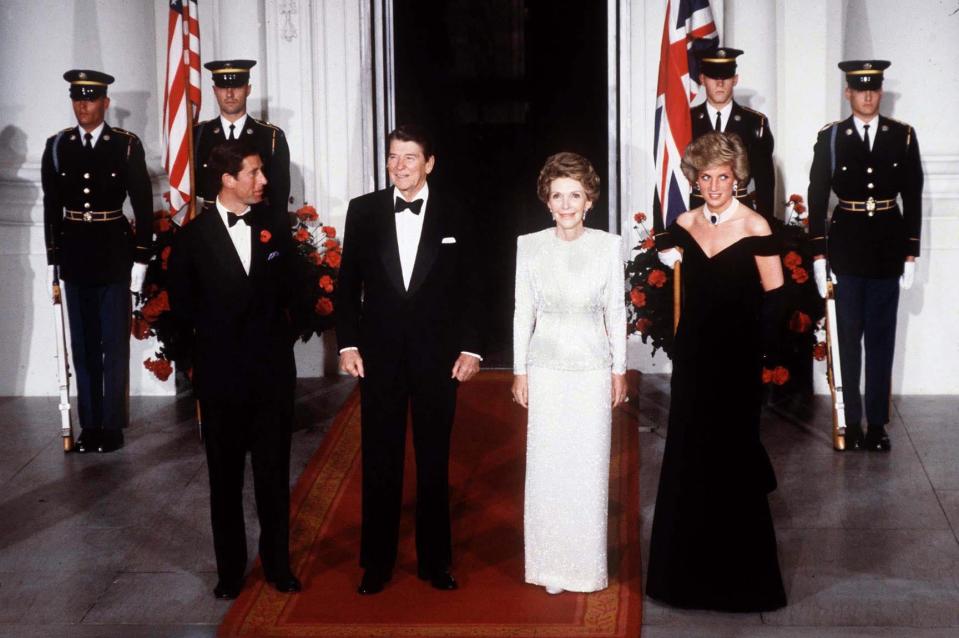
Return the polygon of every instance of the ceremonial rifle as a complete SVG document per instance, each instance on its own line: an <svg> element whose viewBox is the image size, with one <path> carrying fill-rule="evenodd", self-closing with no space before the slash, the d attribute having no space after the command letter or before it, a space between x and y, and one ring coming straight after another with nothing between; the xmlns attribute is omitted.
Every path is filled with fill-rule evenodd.
<svg viewBox="0 0 959 638"><path fill-rule="evenodd" d="M52 297L54 310L55 332L57 351L56 355L59 397L59 408L61 420L61 433L64 453L72 451L74 443L71 414L69 384L70 373L67 349L61 289L59 277L59 266L53 266Z"/></svg>
<svg viewBox="0 0 959 638"><path fill-rule="evenodd" d="M843 383L839 352L839 343L836 308L834 276L830 274L826 283L827 292L825 300L826 310L827 377L830 388L832 401L833 439L834 450L845 451L845 443L846 425L844 413Z"/></svg>

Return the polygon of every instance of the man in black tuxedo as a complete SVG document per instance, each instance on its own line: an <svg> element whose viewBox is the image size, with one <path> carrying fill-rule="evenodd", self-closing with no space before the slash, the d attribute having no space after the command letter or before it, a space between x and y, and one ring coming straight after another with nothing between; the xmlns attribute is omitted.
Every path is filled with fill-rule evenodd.
<svg viewBox="0 0 959 638"><path fill-rule="evenodd" d="M201 214L178 233L169 261L169 292L172 312L195 331L193 386L200 403L211 490L212 526L219 581L213 593L219 598L235 598L241 590L247 562L242 490L246 451L250 451L260 532L259 549L265 576L280 592L295 592L301 589L289 566L289 466L295 366L293 355L294 337L289 317L293 247L289 230L260 205L266 182L257 150L243 141L227 141L212 149L210 167L221 176L221 187L215 201L207 202Z"/></svg>
<svg viewBox="0 0 959 638"><path fill-rule="evenodd" d="M393 187L352 199L347 212L343 255L336 298L336 324L341 370L361 379L363 499L360 565L365 569L358 593L375 595L390 579L396 559L401 506L407 410L411 411L417 482L416 537L418 576L440 590L452 590L458 586L451 573L451 535L448 496L448 459L458 383L471 379L480 368L480 269L471 217L441 190L431 188L426 180L435 162L430 138L417 127L407 125L390 132L387 167Z"/></svg>
<svg viewBox="0 0 959 638"><path fill-rule="evenodd" d="M773 160L774 142L767 117L762 113L741 105L734 100L734 89L739 79L736 59L744 51L727 47L717 47L697 53L700 65L700 81L707 93L707 101L691 109L692 140L696 139L709 132L716 131L738 134L746 147L754 189L748 190L748 184L738 184L735 195L740 200L769 219L775 214L775 174ZM704 203L695 186L690 197L690 210Z"/></svg>
<svg viewBox="0 0 959 638"><path fill-rule="evenodd" d="M922 224L922 194L924 178L917 136L911 125L879 114L884 72L891 62L883 60L847 60L837 65L846 75L845 97L850 103L852 116L821 128L815 145L808 190L810 232L814 253L814 277L821 296L827 295L827 263L837 279L835 291L840 360L843 382L846 427L845 449L887 452L892 448L885 426L889 420L891 385L899 291L913 286ZM860 371L865 350L865 397L860 395ZM839 201L827 221L830 192L835 193ZM868 429L864 436L862 429L863 406Z"/></svg>
<svg viewBox="0 0 959 638"><path fill-rule="evenodd" d="M220 188L220 178L210 166L209 157L213 148L224 141L232 139L243 139L256 149L263 163L263 173L268 181L264 196L264 206L272 211L278 223L285 223L289 226L288 206L290 193L290 151L283 130L267 121L254 118L247 113L247 101L252 89L250 82L250 70L257 62L253 60L234 59L210 61L203 66L212 72L213 90L219 110L219 116L196 124L193 128L194 155L196 162L195 183L198 195L205 201L213 201Z"/></svg>

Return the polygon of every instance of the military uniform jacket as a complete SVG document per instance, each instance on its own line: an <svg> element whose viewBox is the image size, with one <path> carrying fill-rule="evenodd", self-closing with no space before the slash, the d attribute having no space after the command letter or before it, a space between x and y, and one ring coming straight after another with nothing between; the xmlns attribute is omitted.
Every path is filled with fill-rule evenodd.
<svg viewBox="0 0 959 638"><path fill-rule="evenodd" d="M141 143L137 136L125 130L104 125L101 135L92 150L86 149L76 127L66 129L48 139L42 159L41 173L43 190L45 234L48 264L59 265L62 279L75 284L100 285L128 281L133 260L147 264L151 255L153 231L152 190ZM85 221L65 219L64 210L78 213L120 211L128 194L135 217L135 231L124 216L108 221Z"/></svg>
<svg viewBox="0 0 959 638"><path fill-rule="evenodd" d="M260 155L263 165L263 171L268 181L266 188L265 206L274 213L277 222L289 225L288 210L288 203L290 191L290 153L284 132L279 128L266 122L247 116L244 128L239 134L241 139L249 139ZM195 179L196 193L206 201L214 201L220 189L219 176L212 175L208 169L208 162L211 151L217 145L225 141L227 132L223 131L220 116L213 119L202 122L194 126L193 139L197 169Z"/></svg>
<svg viewBox="0 0 959 638"><path fill-rule="evenodd" d="M905 257L919 255L920 241L923 176L917 137L910 125L879 115L876 126L872 150L867 152L851 118L825 126L820 132L815 146L808 193L810 232L816 254L826 254L835 273L878 278L898 277L902 272ZM864 202L871 197L878 201L894 200L901 195L902 209L897 204L888 210L849 212L840 205L833 211L826 240L827 212L831 190L842 200Z"/></svg>
<svg viewBox="0 0 959 638"><path fill-rule="evenodd" d="M774 140L766 116L759 112L740 105L734 100L729 118L725 126L724 133L736 133L744 143L748 157L751 176L755 184L754 202L747 201L746 203L769 219L775 212L775 175L773 161ZM693 141L714 129L705 102L691 110ZM703 204L695 188L693 193L699 202L691 201L690 208Z"/></svg>

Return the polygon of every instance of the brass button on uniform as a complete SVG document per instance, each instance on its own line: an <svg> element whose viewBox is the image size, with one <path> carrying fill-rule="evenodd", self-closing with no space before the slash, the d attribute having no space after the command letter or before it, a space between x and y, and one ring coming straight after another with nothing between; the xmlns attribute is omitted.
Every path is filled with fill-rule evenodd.
<svg viewBox="0 0 959 638"><path fill-rule="evenodd" d="M874 188L874 184L872 183L868 183L867 186L867 188L872 189Z"/></svg>
<svg viewBox="0 0 959 638"><path fill-rule="evenodd" d="M84 173L83 176L84 179L88 179L90 178L90 174L88 173Z"/></svg>
<svg viewBox="0 0 959 638"><path fill-rule="evenodd" d="M873 173L873 169L872 167L868 167L866 171L868 174L872 174Z"/></svg>
<svg viewBox="0 0 959 638"><path fill-rule="evenodd" d="M89 202L85 202L84 204L84 208L89 209L91 205L90 204Z"/></svg>
<svg viewBox="0 0 959 638"><path fill-rule="evenodd" d="M88 194L90 193L90 189L88 188L84 188L83 191L84 194Z"/></svg>

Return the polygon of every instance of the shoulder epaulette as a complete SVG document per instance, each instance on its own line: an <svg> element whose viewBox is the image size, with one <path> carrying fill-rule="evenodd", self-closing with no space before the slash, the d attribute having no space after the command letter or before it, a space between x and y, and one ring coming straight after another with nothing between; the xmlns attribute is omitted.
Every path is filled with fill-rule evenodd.
<svg viewBox="0 0 959 638"><path fill-rule="evenodd" d="M754 115L758 116L764 120L767 118L763 113L743 105L739 105L741 109Z"/></svg>
<svg viewBox="0 0 959 638"><path fill-rule="evenodd" d="M111 127L111 131L128 136L134 139L138 139L138 137L133 133L124 129L115 127Z"/></svg>
<svg viewBox="0 0 959 638"><path fill-rule="evenodd" d="M56 139L56 138L65 134L72 130L76 130L76 126L72 126L63 129L59 131L55 134L48 137L48 141Z"/></svg>
<svg viewBox="0 0 959 638"><path fill-rule="evenodd" d="M838 120L830 123L822 127L819 131L821 133L840 123L841 121L842 120Z"/></svg>
<svg viewBox="0 0 959 638"><path fill-rule="evenodd" d="M254 118L250 118L259 124L266 127L274 129L282 134L284 132L279 127L267 121Z"/></svg>
<svg viewBox="0 0 959 638"><path fill-rule="evenodd" d="M193 126L196 127L204 126L214 121L219 119L218 117L216 118L212 118L202 121L198 122Z"/></svg>
<svg viewBox="0 0 959 638"><path fill-rule="evenodd" d="M885 116L881 116L885 119L898 125L902 126L907 129L913 128L909 124L891 117Z"/></svg>

